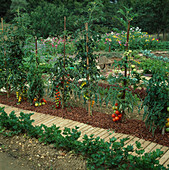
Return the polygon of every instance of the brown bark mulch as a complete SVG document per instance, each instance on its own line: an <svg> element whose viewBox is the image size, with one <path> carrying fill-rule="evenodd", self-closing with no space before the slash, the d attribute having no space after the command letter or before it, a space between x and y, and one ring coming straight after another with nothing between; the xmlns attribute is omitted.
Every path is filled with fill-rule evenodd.
<svg viewBox="0 0 169 170"><path fill-rule="evenodd" d="M55 103L47 100L47 104L39 107L31 106L27 101L23 101L22 103L18 105L16 104L17 100L15 95L11 94L10 98L6 97L5 93L0 93L0 103L5 104L11 106L17 107L22 109L29 110L46 114L48 114L60 117L67 119L69 119L83 123L89 124L90 125L94 127L99 127L101 128L114 130L116 133L120 133L129 134L137 137L143 139L157 143L169 147L169 133L164 133L166 134L162 135L160 130L156 130L154 137L150 131L149 133L149 129L147 129L144 122L140 120L132 119L128 119L124 122L113 122L110 114L106 114L94 111L92 116L88 116L86 109L77 107L71 107L63 109L54 109L55 105Z"/></svg>

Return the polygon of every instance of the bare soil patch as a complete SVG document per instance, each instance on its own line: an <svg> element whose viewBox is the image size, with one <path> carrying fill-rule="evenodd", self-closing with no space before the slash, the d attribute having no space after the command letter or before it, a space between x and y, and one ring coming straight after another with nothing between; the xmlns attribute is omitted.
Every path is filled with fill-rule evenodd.
<svg viewBox="0 0 169 170"><path fill-rule="evenodd" d="M0 162L3 161L3 164L0 164L0 168L7 170L15 169L16 170L22 169L31 170L35 169L38 170L57 170L55 169L60 170L66 169L73 170L82 170L86 169L86 165L85 161L83 157L74 155L72 152L67 152L62 150L58 150L51 145L45 145L34 138L29 138L28 136L24 135L18 135L11 137L6 137L1 134L0 135ZM5 156L5 161L4 159Z"/></svg>

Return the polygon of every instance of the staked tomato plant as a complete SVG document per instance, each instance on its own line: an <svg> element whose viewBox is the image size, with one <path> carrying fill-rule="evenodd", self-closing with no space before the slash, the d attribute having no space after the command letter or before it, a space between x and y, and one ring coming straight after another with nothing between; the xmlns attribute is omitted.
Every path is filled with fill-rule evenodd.
<svg viewBox="0 0 169 170"><path fill-rule="evenodd" d="M37 61L38 56L37 56L34 54L33 54L29 56L29 68L27 74L27 83L28 87L27 92L27 96L30 103L33 104L33 103L36 98L36 102L40 102L43 97L44 93L44 88L45 88L44 84L44 80L42 78L42 69L41 71L40 66L38 62Z"/></svg>
<svg viewBox="0 0 169 170"><path fill-rule="evenodd" d="M49 80L50 80L52 85L51 88L51 92L50 96L54 96L55 94L56 98L55 96L56 105L60 106L59 107L62 105L63 101L63 99L66 106L70 98L71 88L72 81L70 79L74 77L74 69L72 69L72 68L74 61L73 59L66 56L65 61L65 69L64 66L64 61L62 56L58 56L56 60L53 68L50 69L50 76ZM57 94L59 91L59 95L58 97L58 93L57 96L56 96L56 92ZM63 89L64 86L64 91Z"/></svg>
<svg viewBox="0 0 169 170"><path fill-rule="evenodd" d="M24 85L26 81L26 74L24 70L23 61L24 56L25 58L24 52L24 48L25 42L27 35L25 32L24 28L22 27L22 23L20 20L21 16L17 16L19 17L16 17L15 24L11 24L11 25L6 27L3 31L2 37L0 40L0 49L1 47L0 54L0 79L1 83L0 84L0 88L4 87L7 92L8 98L11 91L12 90L17 90L21 92L23 89Z"/></svg>
<svg viewBox="0 0 169 170"><path fill-rule="evenodd" d="M144 113L143 118L147 127L154 134L156 129L159 128L161 131L165 126L166 120L168 116L167 112L167 108L169 105L169 97L168 99L169 93L168 89L169 87L169 79L167 75L167 70L165 69L161 69L153 74L152 78L148 81L147 90L146 89L147 95L142 105L142 108L144 108Z"/></svg>

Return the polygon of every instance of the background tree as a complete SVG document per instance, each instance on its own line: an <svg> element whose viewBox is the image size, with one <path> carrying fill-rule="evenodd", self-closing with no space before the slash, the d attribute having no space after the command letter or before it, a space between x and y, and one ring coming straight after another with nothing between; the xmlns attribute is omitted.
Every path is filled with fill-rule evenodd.
<svg viewBox="0 0 169 170"><path fill-rule="evenodd" d="M165 32L169 32L169 11L167 7L169 6L169 0L141 0L126 0L128 1L120 0L97 0L93 1L87 0L44 0L40 1L34 0L1 0L0 13L1 17L4 17L7 22L11 21L15 16L12 12L19 8L24 9L19 11L23 13L30 17L30 23L29 29L32 28L32 34L38 36L48 37L50 35L58 35L62 33L63 29L63 17L66 16L67 20L67 25L68 31L71 34L82 27L86 21L88 13L91 8L91 4L95 2L100 4L97 11L92 13L92 29L100 33L112 32L114 27L120 30L124 29L117 19L113 16L119 16L117 12L118 11L125 6L128 8L132 8L134 12L139 14L132 23L132 26L141 28L142 30L152 34L153 33L163 33L165 38Z"/></svg>
<svg viewBox="0 0 169 170"><path fill-rule="evenodd" d="M10 6L12 2L11 0L1 0L0 7L0 17L5 17L8 12L9 10L10 12ZM7 18L9 17L8 15Z"/></svg>

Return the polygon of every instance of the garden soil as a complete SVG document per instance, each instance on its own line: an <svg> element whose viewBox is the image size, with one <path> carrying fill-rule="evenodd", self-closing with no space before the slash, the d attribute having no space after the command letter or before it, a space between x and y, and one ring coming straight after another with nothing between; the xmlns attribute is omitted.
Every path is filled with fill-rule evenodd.
<svg viewBox="0 0 169 170"><path fill-rule="evenodd" d="M58 150L51 145L45 145L39 142L37 139L33 138L29 138L28 136L24 135L18 135L11 137L6 137L1 134L0 135L0 170L50 170L82 170L86 169L86 165L85 161L82 156L77 156L70 152L66 152L62 150Z"/></svg>

